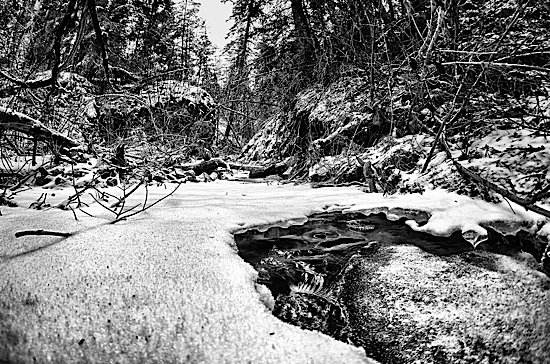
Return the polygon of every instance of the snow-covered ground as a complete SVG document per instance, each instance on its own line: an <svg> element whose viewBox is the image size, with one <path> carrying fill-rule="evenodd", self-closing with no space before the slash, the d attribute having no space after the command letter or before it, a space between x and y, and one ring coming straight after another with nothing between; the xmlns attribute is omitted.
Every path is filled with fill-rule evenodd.
<svg viewBox="0 0 550 364"><path fill-rule="evenodd" d="M40 211L25 208L47 192L49 205L55 206L73 193L72 188L50 189L35 188L19 193L15 199L21 207L13 208L1 206L0 261L0 336L0 359L18 362L30 362L34 356L50 362L84 361L99 362L115 361L126 362L152 361L169 362L308 362L366 362L362 351L317 333L301 330L276 320L262 303L271 300L265 289L255 289L255 271L238 257L231 233L254 226L269 224L282 225L304 221L307 214L331 209L387 211L388 216L415 216L414 210L427 211L431 217L423 227L412 220L408 224L416 229L443 235L459 230L475 244L481 240L488 225L508 232L521 228L535 232L545 221L542 217L512 204L513 211L507 203L494 204L439 190L417 194L386 196L364 193L356 188L334 188L312 189L307 186L248 184L229 181L217 181L210 183L184 184L170 197L151 209L113 225L107 223L115 217L84 194L83 201L91 205L83 209L93 217L76 210L77 222L71 212L53 208ZM72 233L71 237L31 236L15 238L15 233L35 229ZM175 185L148 187L148 204L169 193ZM143 186L126 201L130 207L144 201L145 190ZM106 191L121 195L122 191L114 186ZM540 233L549 233L546 226Z"/></svg>
<svg viewBox="0 0 550 364"><path fill-rule="evenodd" d="M434 138L423 135L410 135L394 140L388 140L358 155L364 160L368 160L378 168L385 166L397 177L398 182L397 187L411 191L418 190L427 192L421 194L393 195L380 201L373 193L372 200L387 207L419 209L434 215L427 225L420 227L412 221L409 225L415 229L438 235L449 235L450 232L458 230L475 245L485 240L486 231L482 226L500 224L499 231L514 233L520 227L547 239L549 226L542 226L548 222L548 217L529 212L492 191L491 199L497 203L491 206L482 202L479 198L473 200L462 195L467 194L472 195L472 190L478 190L477 195L484 194L489 197L489 191L478 192L484 187L472 183L459 174L445 151L436 152L430 161L425 172L421 173L429 150L434 142ZM535 131L524 129L496 129L482 138L476 139L468 146L470 158L464 161L460 160L462 150L453 150L451 154L455 160L481 177L520 198L529 199L548 186L550 179L550 142L547 136ZM349 158L329 156L324 158L310 169L310 175L330 176L341 173L342 167L350 164ZM536 199L535 205L550 212L550 194L546 193ZM414 154L418 156L416 163L405 163L409 169L399 168L395 160L413 159ZM358 208L369 208L361 203Z"/></svg>

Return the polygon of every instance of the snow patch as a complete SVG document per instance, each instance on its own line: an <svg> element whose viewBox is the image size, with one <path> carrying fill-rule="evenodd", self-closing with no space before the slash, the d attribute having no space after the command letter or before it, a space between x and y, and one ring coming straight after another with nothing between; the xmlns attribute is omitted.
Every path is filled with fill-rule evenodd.
<svg viewBox="0 0 550 364"><path fill-rule="evenodd" d="M413 230L439 236L449 236L456 231L460 231L466 240L470 242L474 247L487 239L487 232L486 227L490 227L504 234L514 234L521 230L525 230L534 233L538 230L538 226L546 220L543 216L526 210L519 206L511 203L514 212L506 202L495 204L473 199L469 197L439 189L426 191L422 194L415 194L384 196L380 194L370 194L363 200L358 201L353 207L349 207L346 211L377 211L382 207L389 209L391 214L401 215L397 210L391 211L391 209L405 209L421 211L427 213L430 217L426 224L421 224L412 218L406 222Z"/></svg>

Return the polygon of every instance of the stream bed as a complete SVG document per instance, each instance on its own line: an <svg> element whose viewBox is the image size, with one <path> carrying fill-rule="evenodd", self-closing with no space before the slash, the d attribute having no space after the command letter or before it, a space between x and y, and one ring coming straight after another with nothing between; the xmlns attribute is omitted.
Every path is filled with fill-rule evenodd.
<svg viewBox="0 0 550 364"><path fill-rule="evenodd" d="M547 307L550 302L548 277L536 270L537 262L531 255L523 253L517 239L508 239L490 231L490 241L475 249L458 232L448 237L439 237L415 231L405 224L405 218L394 221L388 220L384 214L325 212L309 216L305 224L283 228L274 226L254 229L235 234L239 255L258 271L257 283L268 287L274 299L268 306L277 318L305 329L319 331L337 339L364 348L367 355L384 363L430 363L519 362L543 362L550 349L550 312ZM516 322L523 317L522 325Z"/></svg>

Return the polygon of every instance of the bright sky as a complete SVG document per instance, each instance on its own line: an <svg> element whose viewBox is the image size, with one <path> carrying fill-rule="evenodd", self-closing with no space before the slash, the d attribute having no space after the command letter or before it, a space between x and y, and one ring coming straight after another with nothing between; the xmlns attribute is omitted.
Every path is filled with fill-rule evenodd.
<svg viewBox="0 0 550 364"><path fill-rule="evenodd" d="M199 16L205 20L210 39L215 46L217 46L221 51L227 42L225 38L229 29L232 24L232 20L230 23L228 20L231 14L232 6L230 2L223 3L219 0L199 0L200 5Z"/></svg>

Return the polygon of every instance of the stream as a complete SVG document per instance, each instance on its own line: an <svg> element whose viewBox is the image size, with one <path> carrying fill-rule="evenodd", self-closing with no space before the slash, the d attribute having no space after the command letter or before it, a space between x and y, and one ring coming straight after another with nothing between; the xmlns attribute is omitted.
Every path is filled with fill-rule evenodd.
<svg viewBox="0 0 550 364"><path fill-rule="evenodd" d="M391 251L393 247L414 245L422 250L427 257L432 256L444 259L460 259L460 264L473 271L480 269L486 272L498 272L496 260L492 255L521 252L520 244L513 238L503 238L490 229L491 243L485 243L476 250L457 232L448 237L440 237L412 230L405 222L407 217L394 221L388 220L383 213L374 214L331 212L310 215L306 223L285 228L275 226L261 227L234 234L240 257L253 266L258 272L257 283L267 286L275 299L270 308L275 316L285 322L310 330L316 330L342 341L363 347L368 355L382 362L405 363L429 354L405 354L396 351L399 344L387 338L393 334L397 337L405 332L410 332L409 346L418 347L428 335L413 327L407 328L397 320L396 328L385 319L365 323L365 317L377 318L368 313L356 302L365 296L365 287L371 287L372 282L365 286L365 277L374 277L380 269L393 259ZM429 362L452 362L455 358L445 354L440 361L425 360ZM377 298L381 303L388 294L382 293ZM374 294L381 293L374 288Z"/></svg>
<svg viewBox="0 0 550 364"><path fill-rule="evenodd" d="M438 255L450 255L474 250L472 245L462 238L458 231L449 237L440 237L415 231L405 224L405 218L394 221L388 220L383 213L368 215L357 213L330 212L311 215L305 224L286 228L270 227L265 230L252 229L242 233L234 234L241 258L255 267L259 273L258 282L267 286L275 298L282 294L287 294L296 289L310 286L325 290L334 284L353 259L365 255L377 244L403 243L416 245L428 252Z"/></svg>

